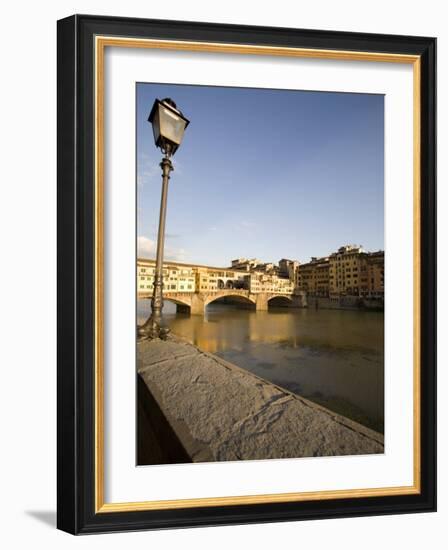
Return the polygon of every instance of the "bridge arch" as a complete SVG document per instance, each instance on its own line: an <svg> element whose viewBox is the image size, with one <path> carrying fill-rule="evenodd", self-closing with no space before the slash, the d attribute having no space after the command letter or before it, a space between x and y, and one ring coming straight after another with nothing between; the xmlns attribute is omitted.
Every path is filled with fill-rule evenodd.
<svg viewBox="0 0 448 550"><path fill-rule="evenodd" d="M220 300L224 301L228 299L230 301L234 303L239 303L253 306L257 305L255 299L246 295L240 294L236 292L229 291L227 292L223 292L208 296L204 302L204 307L212 303Z"/></svg>
<svg viewBox="0 0 448 550"><path fill-rule="evenodd" d="M273 296L269 298L268 297L267 304L268 302L268 307L289 307L292 305L293 301L291 296L285 295L276 295L278 296Z"/></svg>
<svg viewBox="0 0 448 550"><path fill-rule="evenodd" d="M176 305L191 306L191 304L190 300L181 300L181 299L168 296L163 296L164 303L165 302L171 302L175 304Z"/></svg>
<svg viewBox="0 0 448 550"><path fill-rule="evenodd" d="M183 297L181 293L173 295L169 294L163 294L163 299L165 304L168 302L175 304L178 313L191 313L191 298L188 296L184 296Z"/></svg>

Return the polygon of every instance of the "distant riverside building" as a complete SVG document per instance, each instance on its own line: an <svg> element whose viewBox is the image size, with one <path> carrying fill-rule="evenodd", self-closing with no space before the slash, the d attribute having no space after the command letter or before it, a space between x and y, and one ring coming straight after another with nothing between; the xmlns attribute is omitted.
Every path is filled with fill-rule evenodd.
<svg viewBox="0 0 448 550"><path fill-rule="evenodd" d="M306 291L309 295L324 296L329 296L329 261L328 257L316 258L318 257L313 257L309 263L301 264L298 273L298 282L299 290Z"/></svg>
<svg viewBox="0 0 448 550"><path fill-rule="evenodd" d="M378 297L384 297L384 251L368 253L360 245L347 245L340 248L329 256L321 258L312 258L310 262L299 266L299 290L305 291L314 296L328 296L332 297L345 296Z"/></svg>
<svg viewBox="0 0 448 550"><path fill-rule="evenodd" d="M255 258L251 259L243 258L238 258L231 261L231 268L241 270L250 271L256 268L257 266L261 266L262 264L261 260L259 260Z"/></svg>
<svg viewBox="0 0 448 550"><path fill-rule="evenodd" d="M377 251L369 254L368 261L368 291L369 295L376 297L384 297L384 251Z"/></svg>
<svg viewBox="0 0 448 550"><path fill-rule="evenodd" d="M380 298L384 297L384 251L367 252L359 245L347 245L324 257L312 257L309 263L299 264L299 261L282 258L277 265L256 259L239 258L231 261L231 267L216 267L175 262L165 262L163 268L163 289L165 293L205 293L228 289L248 290L252 293L266 293L295 294L305 292L310 296L337 298L343 296L373 297ZM149 295L153 289L155 260L137 259L137 290L139 294Z"/></svg>
<svg viewBox="0 0 448 550"><path fill-rule="evenodd" d="M273 293L294 294L295 284L290 279L279 277L276 275L266 274L258 272L253 272L245 276L245 288L253 293Z"/></svg>
<svg viewBox="0 0 448 550"><path fill-rule="evenodd" d="M355 245L347 245L338 249L338 251L330 255L330 294L355 296L368 294L368 255L361 246Z"/></svg>
<svg viewBox="0 0 448 550"><path fill-rule="evenodd" d="M254 258L250 259L244 258L238 258L231 261L231 268L250 272L255 271L263 272L272 274L276 274L280 276L279 270L280 268L273 263L269 262L265 263L258 259ZM288 276L287 274L284 276Z"/></svg>
<svg viewBox="0 0 448 550"><path fill-rule="evenodd" d="M192 266L168 263L164 263L163 272L163 290L169 292L194 292L196 285L196 273ZM137 288L139 292L151 292L153 288L155 265L155 260L139 260L137 262Z"/></svg>
<svg viewBox="0 0 448 550"><path fill-rule="evenodd" d="M295 260L285 259L280 259L278 267L278 276L288 278L296 285L298 284L299 266L299 262Z"/></svg>
<svg viewBox="0 0 448 550"><path fill-rule="evenodd" d="M238 289L248 290L254 293L274 293L293 294L296 287L294 280L286 277L280 277L277 273L279 269L265 268L274 264L253 263L249 270L242 261L239 269L235 269L232 261L232 268L215 267L174 262L164 262L163 273L163 292L170 293L212 292L227 289ZM155 260L137 259L137 290L139 294L150 294L153 288L155 265Z"/></svg>

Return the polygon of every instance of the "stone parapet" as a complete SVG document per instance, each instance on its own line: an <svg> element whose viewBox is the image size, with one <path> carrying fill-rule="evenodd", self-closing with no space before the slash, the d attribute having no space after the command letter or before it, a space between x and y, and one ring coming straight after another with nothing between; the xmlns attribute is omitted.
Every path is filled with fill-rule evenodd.
<svg viewBox="0 0 448 550"><path fill-rule="evenodd" d="M379 454L384 452L383 436L359 424L292 393L175 337L163 341L157 340L140 342L137 347L139 390L139 409L142 413L139 422L139 441L145 443L145 430L153 445L146 445L146 451L139 452L139 464L159 463L167 455L167 462L193 462L346 455ZM158 459L151 456L151 448L158 448Z"/></svg>

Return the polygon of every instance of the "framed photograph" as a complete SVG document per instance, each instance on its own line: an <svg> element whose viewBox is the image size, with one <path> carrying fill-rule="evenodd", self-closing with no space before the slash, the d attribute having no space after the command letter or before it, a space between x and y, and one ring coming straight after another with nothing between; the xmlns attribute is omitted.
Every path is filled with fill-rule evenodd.
<svg viewBox="0 0 448 550"><path fill-rule="evenodd" d="M434 511L436 507L436 423L435 68L436 40L431 38L75 15L58 22L58 528L74 534Z"/></svg>

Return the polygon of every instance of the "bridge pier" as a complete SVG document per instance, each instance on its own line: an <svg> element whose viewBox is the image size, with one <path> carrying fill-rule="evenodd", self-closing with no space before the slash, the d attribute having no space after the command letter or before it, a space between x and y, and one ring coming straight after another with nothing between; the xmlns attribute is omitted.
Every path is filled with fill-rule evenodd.
<svg viewBox="0 0 448 550"><path fill-rule="evenodd" d="M264 294L258 294L256 297L255 306L256 304L256 311L267 311L268 309L268 300L266 295Z"/></svg>
<svg viewBox="0 0 448 550"><path fill-rule="evenodd" d="M202 315L202 317L205 313L205 304L203 299L198 294L194 294L191 298L191 302L190 313L192 315Z"/></svg>

